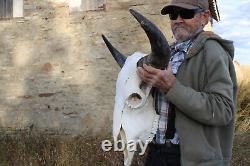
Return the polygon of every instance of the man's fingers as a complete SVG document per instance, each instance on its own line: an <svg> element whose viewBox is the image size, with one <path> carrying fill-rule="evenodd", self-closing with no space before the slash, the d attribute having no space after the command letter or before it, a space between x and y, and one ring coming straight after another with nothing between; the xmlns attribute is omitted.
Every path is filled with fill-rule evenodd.
<svg viewBox="0 0 250 166"><path fill-rule="evenodd" d="M139 67L138 66L138 71L141 77L143 78L147 78L151 79L152 77L153 76L149 73L148 72L148 71L143 68Z"/></svg>
<svg viewBox="0 0 250 166"><path fill-rule="evenodd" d="M149 65L143 64L143 68L149 73L152 74L156 74L158 69L154 68L153 67Z"/></svg>
<svg viewBox="0 0 250 166"><path fill-rule="evenodd" d="M171 62L169 62L168 67L169 68L173 67L172 66Z"/></svg>
<svg viewBox="0 0 250 166"><path fill-rule="evenodd" d="M137 71L139 76L143 79L142 80L146 82L147 83L153 85L151 84L155 82L154 77L154 75L150 74L144 69L140 67L138 67L138 71Z"/></svg>
<svg viewBox="0 0 250 166"><path fill-rule="evenodd" d="M169 63L167 69L168 70L172 70L172 65L173 64Z"/></svg>

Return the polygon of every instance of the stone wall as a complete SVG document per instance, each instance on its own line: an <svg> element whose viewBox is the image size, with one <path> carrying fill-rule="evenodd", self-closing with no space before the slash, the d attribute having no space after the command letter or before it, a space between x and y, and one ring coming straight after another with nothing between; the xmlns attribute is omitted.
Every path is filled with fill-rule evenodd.
<svg viewBox="0 0 250 166"><path fill-rule="evenodd" d="M24 0L24 18L20 19L4 20L0 22L0 85L0 125L1 131L14 132L20 130L28 130L46 132L56 132L74 135L83 134L88 134L92 135L109 133L112 129L112 118L115 90L115 83L119 68L111 56L101 38L101 34L105 34L116 47L127 56L136 51L149 52L150 48L147 38L143 31L133 17L129 14L128 9L131 7L139 11L159 26L163 31L169 40L173 40L170 33L169 21L167 17L159 16L160 10L167 1L159 0L154 1L148 0L139 0L135 1L123 0L108 0L105 11L80 12L69 15L68 1L60 0L55 1L49 0Z"/></svg>

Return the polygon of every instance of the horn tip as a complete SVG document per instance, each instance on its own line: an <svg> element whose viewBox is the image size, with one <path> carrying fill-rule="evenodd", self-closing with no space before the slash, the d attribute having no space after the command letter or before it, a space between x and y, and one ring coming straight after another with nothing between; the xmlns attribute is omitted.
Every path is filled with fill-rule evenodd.
<svg viewBox="0 0 250 166"><path fill-rule="evenodd" d="M101 34L103 35L101 35L103 40L104 40L105 44L107 45L108 42L109 44L108 40L105 35Z"/></svg>
<svg viewBox="0 0 250 166"><path fill-rule="evenodd" d="M133 9L129 9L130 13L133 15L135 15L137 12Z"/></svg>
<svg viewBox="0 0 250 166"><path fill-rule="evenodd" d="M101 35L103 39L106 39L105 35L103 34Z"/></svg>

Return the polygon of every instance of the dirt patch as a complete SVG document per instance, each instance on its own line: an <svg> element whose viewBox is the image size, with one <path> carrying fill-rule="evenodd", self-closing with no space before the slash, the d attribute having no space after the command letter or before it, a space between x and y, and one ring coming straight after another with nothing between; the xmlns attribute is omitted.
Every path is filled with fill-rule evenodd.
<svg viewBox="0 0 250 166"><path fill-rule="evenodd" d="M233 156L232 165L235 166L249 166L250 164L249 155L250 157L250 131L249 131L245 133L238 134L235 136L233 152Z"/></svg>

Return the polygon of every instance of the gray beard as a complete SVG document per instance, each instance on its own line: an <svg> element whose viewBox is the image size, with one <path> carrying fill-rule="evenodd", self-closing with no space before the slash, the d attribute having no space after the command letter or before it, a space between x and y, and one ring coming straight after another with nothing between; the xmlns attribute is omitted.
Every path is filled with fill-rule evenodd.
<svg viewBox="0 0 250 166"><path fill-rule="evenodd" d="M183 41L189 40L193 40L199 33L203 31L204 26L202 26L195 31L195 32L187 34L184 38L179 39L177 36L178 36L175 32L174 34L175 38L177 42L178 43L185 42Z"/></svg>

